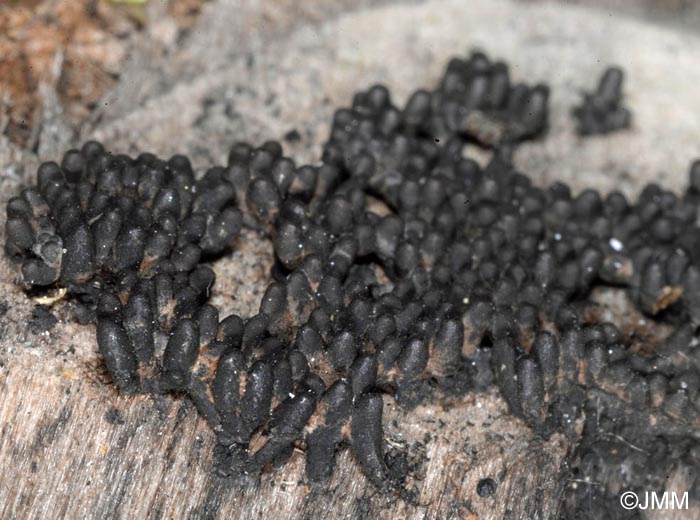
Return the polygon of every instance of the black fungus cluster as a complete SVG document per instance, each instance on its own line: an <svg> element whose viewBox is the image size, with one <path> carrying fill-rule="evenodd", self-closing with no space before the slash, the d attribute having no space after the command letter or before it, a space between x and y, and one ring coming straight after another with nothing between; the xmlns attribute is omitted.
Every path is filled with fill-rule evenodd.
<svg viewBox="0 0 700 520"><path fill-rule="evenodd" d="M584 136L609 133L628 128L631 124L631 112L622 105L622 88L624 77L623 71L617 67L611 67L605 70L599 81L597 89L594 93L585 93L581 105L573 110L573 115L577 119L579 135Z"/></svg>
<svg viewBox="0 0 700 520"><path fill-rule="evenodd" d="M173 276L194 271L203 259L220 253L235 240L242 226L243 212L235 206L237 194L235 180L222 177L221 169L212 169L197 181L187 157L177 156L165 162L148 153L134 159L123 155L111 156L99 143L89 142L80 150L71 150L64 155L61 165L52 162L42 163L37 174L37 185L24 191L8 202L6 253L21 262L21 282L28 288L59 284L77 293L85 294L120 285L130 286L132 279L153 278L157 273Z"/></svg>
<svg viewBox="0 0 700 520"><path fill-rule="evenodd" d="M597 515L616 510L619 489L648 490L684 463L697 468L700 397L700 352L695 334L700 320L700 229L697 224L700 195L700 161L691 166L689 189L681 196L650 183L635 202L616 191L603 196L590 188L575 194L562 182L542 188L514 168L509 155L520 140L536 137L547 127L547 88L511 83L506 66L475 52L468 60L452 60L437 89L413 93L404 107L395 106L386 87L375 86L355 96L351 107L337 110L321 164L297 166L274 141L256 148L240 143L232 147L227 165L213 167L197 178L184 156L163 161L147 153L135 158L110 154L94 141L66 154L61 164L45 163L39 168L38 183L7 203L7 254L20 264L20 281L31 290L60 285L96 314L98 345L116 385L125 393L186 393L218 436L215 458L218 474L245 480L287 460L296 446L306 452L308 480L322 486L331 478L336 452L348 444L370 480L379 487L399 485L405 474L393 470L387 460L381 419L385 394L409 408L436 396L460 395L498 385L512 412L544 437L558 431L574 439L582 426L582 442L571 456L579 484L566 495L567 515ZM206 264L232 249L243 226L272 237L276 261L257 315L221 317L208 300L215 274ZM593 321L586 312L592 289L602 286L622 287L647 319L672 324L676 331L657 349L631 350L627 335L612 323ZM484 168L462 154L466 142L495 147L492 159ZM659 446L664 448L664 464L656 463Z"/></svg>

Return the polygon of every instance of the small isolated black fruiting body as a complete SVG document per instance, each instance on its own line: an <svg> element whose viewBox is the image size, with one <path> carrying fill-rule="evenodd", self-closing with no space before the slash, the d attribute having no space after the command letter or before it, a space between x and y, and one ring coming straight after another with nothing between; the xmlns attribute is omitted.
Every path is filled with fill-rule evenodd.
<svg viewBox="0 0 700 520"><path fill-rule="evenodd" d="M621 105L622 99L622 86L624 78L624 72L618 67L609 67L604 72L599 82L596 92L592 94L585 94L582 105L576 108L573 113L578 122L578 133L583 136L597 134L604 134L630 127L631 121L631 112Z"/></svg>
<svg viewBox="0 0 700 520"><path fill-rule="evenodd" d="M477 493L480 497L485 498L492 496L496 493L497 489L497 483L492 478L488 477L479 481L477 485Z"/></svg>
<svg viewBox="0 0 700 520"><path fill-rule="evenodd" d="M220 475L248 481L270 466L285 463L294 448L306 450L306 475L313 485L326 486L332 475L337 450L348 444L368 478L381 489L404 478L385 453L382 418L384 393L393 395L401 406L412 407L436 394L453 396L497 384L512 413L544 437L556 431L572 436L584 429L573 463L583 484L567 494L566 511L587 517L618 505L614 493L623 488L653 489L657 478L699 453L695 432L700 425L700 352L694 333L700 321L700 231L696 225L700 186L700 161L691 166L688 192L680 197L651 183L634 202L615 192L604 197L591 188L575 194L562 182L542 189L514 169L510 158L519 141L541 135L547 124L547 87L512 83L507 66L476 53L451 62L436 90L415 92L402 110L394 105L388 89L378 85L356 95L350 108L337 110L321 165L297 167L272 140L257 148L241 142L232 146L227 164L196 175L184 155L164 161L148 153L135 158L110 155L95 141L66 153L61 163L43 163L36 184L8 201L5 252L19 264L18 281L28 289L63 287L86 307L85 317L97 316L97 344L116 385L125 393L185 393L218 436L214 462ZM276 262L257 315L222 317L208 301L215 288L215 274L207 264L233 247L243 226L263 233L272 240ZM620 286L647 319L670 323L677 330L651 353L628 351L628 336L611 323L592 323L584 310L594 287ZM583 133L607 132L629 124L629 113L620 106L622 73L612 68L577 112ZM495 147L494 157L484 168L462 154L466 142ZM632 483L610 480L615 463L633 467ZM488 477L476 487L480 497L492 496L497 483ZM667 458L658 465L651 454L659 447Z"/></svg>

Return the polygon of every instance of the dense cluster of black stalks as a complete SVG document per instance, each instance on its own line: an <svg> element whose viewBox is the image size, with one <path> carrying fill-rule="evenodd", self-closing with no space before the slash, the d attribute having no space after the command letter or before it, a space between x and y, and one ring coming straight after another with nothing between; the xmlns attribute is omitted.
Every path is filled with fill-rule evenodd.
<svg viewBox="0 0 700 520"><path fill-rule="evenodd" d="M617 516L619 489L663 490L666 476L684 465L697 468L700 458L697 432L700 425L700 351L694 334L700 321L700 161L692 166L688 190L680 196L651 183L633 203L617 190L604 196L590 188L575 194L562 182L541 188L515 169L509 157L520 141L538 136L546 129L548 88L511 82L507 66L476 53L465 60L453 59L435 91L416 91L402 109L394 105L386 88L378 85L356 95L350 108L337 110L320 165L297 166L274 141L256 148L240 143L233 146L227 163L196 176L187 158L177 155L166 161L145 153L135 158L107 153L96 141L66 153L60 165L49 161L38 168L37 183L7 203L7 254L19 264L19 281L30 291L60 286L95 315L99 349L115 383L125 394L185 392L217 435L216 468L219 474L243 480L256 478L267 466L285 463L295 447L305 450L309 483L324 486L332 475L336 451L348 444L367 476L379 488L397 489L406 474L387 464L382 422L383 395L390 394L403 406L498 385L512 412L545 438L557 431L573 438L584 429L578 449L572 455L573 481L562 507L565 517ZM243 226L272 237L276 261L257 315L222 317L208 301L215 277L208 264L233 249ZM619 286L649 319L674 324L675 332L657 347L633 352L617 325L583 318L593 287ZM577 113L588 134L621 125L630 115L619 107L621 74L613 68ZM462 154L466 142L494 148L492 161L484 168Z"/></svg>

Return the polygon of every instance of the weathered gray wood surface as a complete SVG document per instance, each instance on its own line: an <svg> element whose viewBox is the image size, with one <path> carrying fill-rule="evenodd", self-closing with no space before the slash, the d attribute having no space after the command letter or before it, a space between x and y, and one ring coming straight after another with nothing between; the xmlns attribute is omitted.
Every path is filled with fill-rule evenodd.
<svg viewBox="0 0 700 520"><path fill-rule="evenodd" d="M212 3L180 54L163 56L153 49L134 58L104 110L83 132L83 138L98 137L116 151L192 154L200 165L222 161L232 140L244 138L259 142L297 128L304 139L286 150L302 160L316 160L334 107L349 102L352 91L378 81L386 82L401 100L416 86L433 84L448 57L477 45L514 63L513 76L545 80L553 84L551 138L522 148L516 160L541 183L563 178L575 184L636 191L643 180L658 179L677 188L683 185L689 159L700 154L700 70L697 66L700 44L698 37L581 9L491 1L437 1L361 9L323 21L328 2L320 2L291 21L283 6L254 2ZM328 492L313 492L303 482L303 455L298 453L285 468L264 476L259 487L238 490L210 476L212 434L187 401L179 398L122 397L108 381L96 352L93 327L74 324L68 302L57 302L51 309L60 321L48 334L34 334L27 328L35 303L13 283L14 271L0 260L0 304L8 309L0 319L0 518L552 518L566 477L565 456L570 447L558 437L542 442L510 416L497 394L471 395L447 408L438 402L406 413L388 399L385 404L387 445L407 447L416 466L413 483L418 499L413 503L379 493L367 483L347 452L340 456L337 471ZM573 134L568 112L580 88L587 88L607 63L621 63L629 71L628 98L636 116L635 130L603 139L578 140ZM270 245L246 234L236 255L217 263L216 305L249 316L257 306L271 262ZM30 165L32 156L0 141L0 165L5 173L19 159ZM476 492L477 481L487 476L499 482L495 497L481 498ZM3 176L3 197L15 187L17 177ZM45 160L60 152L58 142Z"/></svg>

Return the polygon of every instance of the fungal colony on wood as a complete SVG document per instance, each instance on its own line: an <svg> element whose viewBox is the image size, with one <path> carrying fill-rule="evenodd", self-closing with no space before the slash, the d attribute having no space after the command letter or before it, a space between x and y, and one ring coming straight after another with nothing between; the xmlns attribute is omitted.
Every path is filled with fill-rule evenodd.
<svg viewBox="0 0 700 520"><path fill-rule="evenodd" d="M355 95L351 107L337 110L320 165L297 166L276 142L233 145L226 166L214 166L198 177L184 155L162 160L147 152L135 158L110 154L96 141L66 153L60 165L48 161L40 166L35 184L7 203L7 254L18 263L20 283L29 291L60 287L96 317L98 346L116 386L126 394L187 393L217 436L216 472L240 480L255 479L267 466L285 463L295 446L305 450L308 482L322 487L331 479L336 452L347 444L373 485L397 490L406 474L387 465L382 422L383 394L391 394L403 407L498 386L511 411L544 438L557 431L574 439L578 422L583 421L583 434L570 460L577 482L590 482L569 489L563 507L572 514L602 515L616 507L618 489L656 489L678 465L699 466L700 352L695 334L700 318L700 161L691 166L689 189L680 196L651 183L634 203L617 191L604 196L589 188L575 195L565 183L539 187L512 165L511 154L521 140L536 138L547 129L547 86L512 83L507 66L476 52L467 59L452 59L436 90L414 92L403 109L394 105L387 89L378 85ZM208 301L215 277L209 263L232 251L243 226L272 238L276 261L257 315L222 317ZM584 312L594 287L624 287L631 301L652 320L672 324L676 331L655 349L644 352L631 349L620 329L612 323L591 321ZM576 112L582 134L609 132L629 125L629 112L620 106L622 72L611 68ZM492 159L484 168L462 154L467 142L494 149ZM478 493L485 497L497 491L491 478Z"/></svg>

